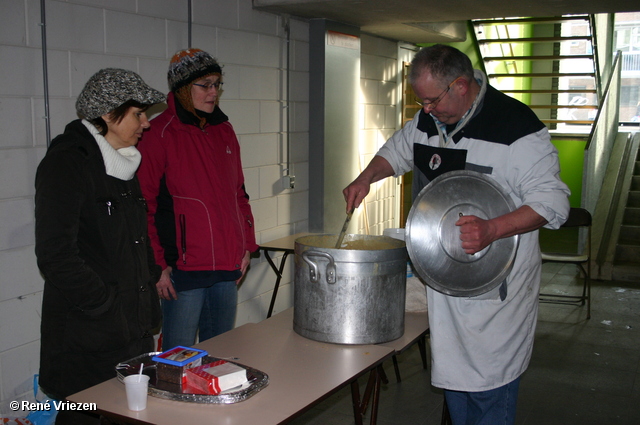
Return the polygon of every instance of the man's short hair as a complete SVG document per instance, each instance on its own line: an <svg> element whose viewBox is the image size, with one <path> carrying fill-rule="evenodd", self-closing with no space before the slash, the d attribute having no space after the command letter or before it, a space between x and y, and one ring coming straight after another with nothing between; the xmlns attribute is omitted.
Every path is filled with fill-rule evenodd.
<svg viewBox="0 0 640 425"><path fill-rule="evenodd" d="M449 83L460 76L464 76L471 81L474 73L470 58L459 50L447 45L438 44L423 48L416 54L411 62L409 77L409 81L412 85L419 79L423 72L427 72L435 79L440 80L445 84Z"/></svg>

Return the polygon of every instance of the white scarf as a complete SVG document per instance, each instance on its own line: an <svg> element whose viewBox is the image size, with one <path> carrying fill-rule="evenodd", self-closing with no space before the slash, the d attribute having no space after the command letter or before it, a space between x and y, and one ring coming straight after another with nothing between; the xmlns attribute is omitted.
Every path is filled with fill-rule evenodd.
<svg viewBox="0 0 640 425"><path fill-rule="evenodd" d="M118 149L114 149L109 143L104 136L101 135L96 127L85 119L81 121L94 137L101 151L107 174L116 178L127 181L132 179L141 161L141 154L135 146Z"/></svg>

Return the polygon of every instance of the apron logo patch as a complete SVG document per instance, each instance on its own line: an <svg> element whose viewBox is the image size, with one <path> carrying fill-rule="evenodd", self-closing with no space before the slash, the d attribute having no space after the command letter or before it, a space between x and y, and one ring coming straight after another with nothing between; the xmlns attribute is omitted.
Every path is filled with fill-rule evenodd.
<svg viewBox="0 0 640 425"><path fill-rule="evenodd" d="M433 154L433 155L429 161L429 168L432 170L436 170L441 165L442 161L441 157L437 154Z"/></svg>

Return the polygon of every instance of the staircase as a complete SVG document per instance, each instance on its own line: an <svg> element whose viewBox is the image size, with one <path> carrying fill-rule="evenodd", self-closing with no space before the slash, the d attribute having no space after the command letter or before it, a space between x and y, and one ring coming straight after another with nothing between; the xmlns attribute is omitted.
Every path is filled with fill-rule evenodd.
<svg viewBox="0 0 640 425"><path fill-rule="evenodd" d="M640 281L640 149L637 154L630 189L617 244L614 259L613 280L624 281Z"/></svg>
<svg viewBox="0 0 640 425"><path fill-rule="evenodd" d="M532 108L549 129L570 132L588 133L598 108L598 80L590 15L571 15L558 17L536 18L510 18L479 20L473 21L477 40L490 84L501 91L518 99Z"/></svg>
<svg viewBox="0 0 640 425"><path fill-rule="evenodd" d="M529 106L548 127L554 140L570 134L571 139L588 137L595 117L598 111L598 101L601 97L592 17L588 15L572 15L557 17L533 18L504 18L472 21L480 52L490 84L499 90L516 98ZM640 282L640 152L636 152L634 171L622 222L614 256L611 279L615 281ZM555 230L547 242L541 230L541 244L549 242L556 244L563 242ZM573 240L567 239L566 244L571 245Z"/></svg>

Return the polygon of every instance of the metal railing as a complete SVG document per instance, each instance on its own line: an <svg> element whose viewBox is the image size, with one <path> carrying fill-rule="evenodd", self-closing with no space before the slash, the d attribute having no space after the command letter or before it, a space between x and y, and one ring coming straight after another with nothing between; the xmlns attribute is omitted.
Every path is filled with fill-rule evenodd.
<svg viewBox="0 0 640 425"><path fill-rule="evenodd" d="M640 73L640 51L634 51L630 52L622 52L622 61L621 68L622 72L636 72Z"/></svg>
<svg viewBox="0 0 640 425"><path fill-rule="evenodd" d="M603 224L594 226L594 241L600 241L595 246L596 263L602 264L607 251L607 245L613 230L613 221L616 212L613 202L598 203L601 197L601 191L614 143L618 133L619 111L619 99L621 76L621 62L622 52L618 51L612 64L612 70L604 87L600 107L596 115L585 149L582 196L582 207L591 212L597 222ZM580 240L584 240L582 234Z"/></svg>

